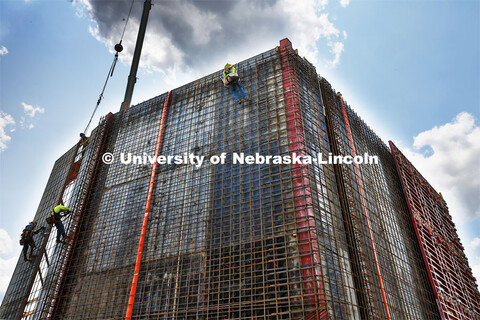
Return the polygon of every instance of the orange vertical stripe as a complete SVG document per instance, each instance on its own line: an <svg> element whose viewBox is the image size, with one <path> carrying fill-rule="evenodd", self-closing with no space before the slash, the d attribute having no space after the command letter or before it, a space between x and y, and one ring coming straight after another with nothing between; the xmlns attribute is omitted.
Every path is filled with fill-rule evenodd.
<svg viewBox="0 0 480 320"><path fill-rule="evenodd" d="M355 170L360 191L365 216L367 223L370 238L373 250L376 266L383 298L387 314L388 320L392 319L391 318L387 302L380 269L374 241L368 214L366 207L359 171L358 166L354 161ZM350 127L346 112L344 107L343 100L341 94L339 94L340 101L345 121L349 139L352 152L352 156L355 158L356 155L354 146Z"/></svg>
<svg viewBox="0 0 480 320"><path fill-rule="evenodd" d="M136 261L134 273L127 308L126 316L125 320L130 320L132 314L137 284L143 249L144 240L148 218L150 211L150 207L154 184L157 166L158 162L156 160L153 164L151 174L146 205L144 216L138 248ZM168 94L164 104L157 140L155 154L155 160L158 156L160 151L165 123L166 116L168 104L170 99L171 91Z"/></svg>

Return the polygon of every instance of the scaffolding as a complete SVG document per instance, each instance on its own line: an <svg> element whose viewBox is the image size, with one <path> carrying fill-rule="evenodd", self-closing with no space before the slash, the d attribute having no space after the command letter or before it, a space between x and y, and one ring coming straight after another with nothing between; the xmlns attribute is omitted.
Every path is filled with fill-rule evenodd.
<svg viewBox="0 0 480 320"><path fill-rule="evenodd" d="M443 319L450 320L480 319L480 295L466 257L464 253L464 249L457 234L455 226L449 213L448 208L441 194L437 193L429 183L390 140L391 151L394 156L399 176L400 176L414 227L427 269L430 281L434 291L437 305Z"/></svg>
<svg viewBox="0 0 480 320"><path fill-rule="evenodd" d="M70 239L67 245L58 245L48 229L33 266L20 259L0 310L0 318L25 319L216 319L441 319L434 294L391 153L387 147L317 72L313 66L293 49L287 38L278 47L238 63L236 67L250 100L238 105L227 88L223 87L219 71L113 115L107 115L93 132L85 153L81 156L76 145L56 162L35 218L42 225L53 207L61 201L75 213L65 222ZM287 164L238 164L233 162L232 153L291 156L296 155L353 155L366 153L379 156L379 165ZM134 156L195 154L207 157L203 165L133 163ZM227 155L225 164L214 165L208 160L223 153ZM117 161L106 165L101 158L108 151ZM121 161L131 159L129 166Z"/></svg>

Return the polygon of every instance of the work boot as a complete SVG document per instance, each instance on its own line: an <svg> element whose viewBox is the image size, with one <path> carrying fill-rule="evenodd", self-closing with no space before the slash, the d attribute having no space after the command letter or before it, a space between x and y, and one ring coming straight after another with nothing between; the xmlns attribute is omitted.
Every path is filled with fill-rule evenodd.
<svg viewBox="0 0 480 320"><path fill-rule="evenodd" d="M240 104L242 103L242 100L237 100L237 103Z"/></svg>

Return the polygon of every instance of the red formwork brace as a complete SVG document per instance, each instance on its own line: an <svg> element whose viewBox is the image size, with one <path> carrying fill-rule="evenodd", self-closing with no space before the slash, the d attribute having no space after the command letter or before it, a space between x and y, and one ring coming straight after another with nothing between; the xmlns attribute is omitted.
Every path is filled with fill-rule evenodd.
<svg viewBox="0 0 480 320"><path fill-rule="evenodd" d="M131 318L135 296L142 255L144 241L150 208L151 201L154 185L155 178L156 174L157 162L154 162L152 167L147 198L143 222L140 237L135 266L131 288L127 308L125 320L130 320ZM163 108L160 124L157 140L155 154L155 158L157 158L160 151L165 124L165 120L168 106L170 98L172 91L170 91L167 96Z"/></svg>
<svg viewBox="0 0 480 320"><path fill-rule="evenodd" d="M380 285L383 299L388 319L390 320L391 318L388 306L385 292L382 277L377 254L369 217L365 201L358 165L354 162L355 171L360 192L365 217L367 224L375 261L377 271ZM353 158L356 156L354 143L353 142L352 135L348 119L341 94L338 95L340 101L345 122L349 140L352 154Z"/></svg>
<svg viewBox="0 0 480 320"><path fill-rule="evenodd" d="M59 299L59 292L65 277L73 250L74 242L77 236L79 227L79 220L84 211L86 198L86 194L82 194L82 189L79 192L79 197L80 201L75 209L73 223L69 232L69 238L67 246L63 254L63 259L60 260L59 273L53 290L52 297L46 318L50 320L53 316L54 309ZM100 150L107 134L108 128L113 120L113 113L108 113L102 123L102 130L97 133L99 136L99 142L95 144L95 149L93 149L91 159L94 159L94 163L90 170L87 173L83 180L86 183L85 190L89 190L92 184L94 171L97 167L97 163ZM76 179L79 172L80 166L83 159L83 155L81 159L71 165L67 180L64 186L61 197L58 203L63 205L63 194L67 185ZM77 147L77 153L81 146L79 141ZM71 178L72 174L74 175L73 179Z"/></svg>
<svg viewBox="0 0 480 320"><path fill-rule="evenodd" d="M24 297L20 309L21 310L18 314L16 320L19 320L25 318L24 311L28 302L28 298L30 294L34 284L36 278L36 274L39 273L40 266L42 259L35 259L35 263L33 267L34 270L33 275L27 285L26 295ZM71 161L68 173L59 195L59 197L55 205L63 204L63 196L66 189L68 185L72 183L76 178L78 173L78 169L75 174L75 170L74 167L76 166L75 163L76 151L72 155ZM46 231L44 231L47 236L44 236L42 244L39 249L39 254L41 258L45 253L49 238L53 225L49 224ZM77 151L80 146L80 140L75 146Z"/></svg>
<svg viewBox="0 0 480 320"><path fill-rule="evenodd" d="M327 319L327 313L322 275L321 273L318 240L311 195L311 190L307 166L298 164L292 164L292 169L294 193L294 200L298 230L297 232L299 244L303 285L305 297L306 310L316 310L307 312L307 319L311 320L316 319ZM290 57L293 53L292 43L287 39L280 40L280 54L282 66L283 78L283 84L287 118L287 130L289 138L289 145L292 156L296 154L302 156L306 156L304 141L298 92L295 75L295 70Z"/></svg>
<svg viewBox="0 0 480 320"><path fill-rule="evenodd" d="M436 192L418 172L392 141L389 141L391 152L394 157L397 170L403 189L412 220L413 225L424 261L440 315L442 320L457 319L470 319L471 315L457 307L452 307L451 303L447 301L448 297L461 297L463 292L467 298L469 296L465 291L459 272L445 272L442 268L448 268L447 263L459 264L458 256L440 249L446 245L451 244L455 248L453 244L445 241L450 241L456 237L455 226L448 216L448 211L443 205L443 199L439 198ZM427 196L431 196L438 204L439 211L434 210L435 205L426 201ZM472 300L471 306L479 303ZM420 216L421 220L415 220L415 216ZM441 287L449 287L445 292ZM460 246L457 240L453 243ZM450 235L448 240L445 235ZM421 189L425 185L426 189Z"/></svg>
<svg viewBox="0 0 480 320"><path fill-rule="evenodd" d="M423 242L418 229L417 225L421 225L417 221L416 223L415 218L413 213L414 211L410 203L410 201L406 201L408 209L411 214L412 221L414 228L415 233L420 247L423 259L424 260L428 276L435 298L438 308L441 314L441 318L444 320L445 318L441 306L436 288L434 284L432 274L430 268L423 245ZM397 172L401 172L401 168L399 166L399 162L397 158L398 154L398 150L397 150L395 145L389 140L391 151L394 157L396 166ZM431 228L430 223L427 219L426 223L426 227L429 235L431 233ZM410 196L408 190L405 190L406 196L408 199ZM402 186L404 183L400 174L400 178L402 181ZM410 166L409 168L410 173L412 173ZM417 214L418 218L419 216L418 212Z"/></svg>

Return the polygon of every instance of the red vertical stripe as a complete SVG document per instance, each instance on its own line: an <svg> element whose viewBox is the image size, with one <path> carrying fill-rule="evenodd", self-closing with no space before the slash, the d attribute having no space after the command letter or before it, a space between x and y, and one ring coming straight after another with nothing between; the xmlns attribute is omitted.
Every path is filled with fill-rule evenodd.
<svg viewBox="0 0 480 320"><path fill-rule="evenodd" d="M358 166L354 161L356 175L361 197L365 216L367 223L369 234L374 255L375 262L379 280L383 298L386 310L387 316L389 320L391 319L387 301L380 269L376 250L371 227L364 197L362 185L359 172ZM339 94L340 101L348 134L352 155L355 159L356 156L350 127L345 108L343 102L342 96Z"/></svg>
<svg viewBox="0 0 480 320"><path fill-rule="evenodd" d="M299 243L301 268L305 296L304 300L308 309L316 309L307 313L307 320L320 319L327 319L325 298L320 265L319 249L314 214L312 204L310 181L308 175L308 168L304 165L292 164L292 170L294 194L294 200L298 230L298 239ZM301 120L301 114L294 68L288 56L293 53L290 41L286 39L280 41L280 54L283 72L283 84L286 108L287 120L287 131L289 139L289 146L292 157L297 154L301 156L306 156L303 133L303 128Z"/></svg>
<svg viewBox="0 0 480 320"><path fill-rule="evenodd" d="M146 205L144 216L138 248L136 261L134 273L128 303L126 315L126 320L130 320L132 314L137 284L143 249L144 240L148 218L150 211L150 207L154 184L156 172L157 164L156 160L153 164L151 174ZM155 160L158 156L160 151L165 123L166 113L167 115L167 109L170 97L172 90L168 94L164 104L157 140L155 154Z"/></svg>

